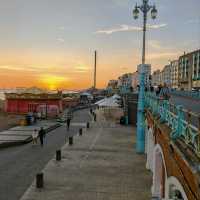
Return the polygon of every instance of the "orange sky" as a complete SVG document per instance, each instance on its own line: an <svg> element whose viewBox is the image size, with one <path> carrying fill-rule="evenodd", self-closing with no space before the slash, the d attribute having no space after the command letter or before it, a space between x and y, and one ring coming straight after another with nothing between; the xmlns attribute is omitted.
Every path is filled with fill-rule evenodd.
<svg viewBox="0 0 200 200"><path fill-rule="evenodd" d="M105 87L110 79L116 79L124 73L128 73L136 71L137 65L141 63L142 31L141 33L142 19L141 15L138 20L133 20L132 11L136 1L122 0L62 0L58 2L57 0L36 0L32 1L22 0L19 1L7 0L1 2L0 11L0 88L30 87L34 86L52 89L81 89L91 87L93 83L94 50L98 50L97 63L97 87L101 88ZM199 11L200 1L194 0L181 0L181 4L177 1L163 1L155 0L158 11L158 17L154 21L148 17L147 32L147 58L145 62L152 65L152 70L161 69L171 60L176 59L185 52L192 51L199 48L200 40L200 16ZM177 13L175 18L170 11ZM150 0L150 4L155 1ZM182 11L187 9L187 13Z"/></svg>
<svg viewBox="0 0 200 200"><path fill-rule="evenodd" d="M50 52L42 53L31 51L32 52L25 51L27 52L2 52L0 59L0 88L30 87L34 86L51 89L84 89L92 86L93 82L93 67L94 63L93 52L89 51L85 53L80 52L78 56L74 56L72 53L58 52ZM117 79L117 77L124 73L136 71L137 65L140 61L140 52L134 50L127 53L126 51L121 50L117 51L114 51L113 55L106 55L102 52L98 52L97 71L97 87L102 88L106 86L109 79ZM166 53L160 53L148 54L147 61L151 61L154 66L154 69L160 68L159 66L165 64L168 57L176 57L180 52L169 55Z"/></svg>

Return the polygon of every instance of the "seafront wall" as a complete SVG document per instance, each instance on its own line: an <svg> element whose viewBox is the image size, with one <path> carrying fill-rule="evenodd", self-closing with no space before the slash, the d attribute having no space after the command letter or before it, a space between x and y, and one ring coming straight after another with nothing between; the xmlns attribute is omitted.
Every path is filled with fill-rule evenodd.
<svg viewBox="0 0 200 200"><path fill-rule="evenodd" d="M147 110L146 113L147 125L146 136L147 142L146 146L147 160L147 168L153 172L153 181L152 192L153 196L157 196L163 199L170 199L173 192L179 192L185 200L195 200L200 199L200 191L199 187L200 182L199 165L199 160L191 150L185 146L181 139L174 141L170 138L171 129L164 123L161 123L157 117Z"/></svg>

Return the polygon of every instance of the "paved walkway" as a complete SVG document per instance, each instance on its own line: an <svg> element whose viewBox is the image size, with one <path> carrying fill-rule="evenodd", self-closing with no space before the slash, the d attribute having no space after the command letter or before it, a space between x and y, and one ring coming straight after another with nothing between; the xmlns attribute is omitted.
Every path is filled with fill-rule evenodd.
<svg viewBox="0 0 200 200"><path fill-rule="evenodd" d="M45 188L41 190L35 188L35 180L33 183L21 199L22 200L73 200L146 200L151 199L150 189L151 185L151 174L145 168L145 156L136 154L135 149L135 131L133 127L123 127L119 125L113 126L109 126L109 124L101 121L102 122L93 124L92 128L84 132L82 136L75 137L74 146L69 146L67 145L63 147L62 152L63 158L61 162L56 162L54 158L49 162L43 171L44 173Z"/></svg>

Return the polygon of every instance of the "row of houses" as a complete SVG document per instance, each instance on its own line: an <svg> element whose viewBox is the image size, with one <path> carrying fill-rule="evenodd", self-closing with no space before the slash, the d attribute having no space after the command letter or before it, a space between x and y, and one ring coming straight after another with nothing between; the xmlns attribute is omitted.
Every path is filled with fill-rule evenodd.
<svg viewBox="0 0 200 200"><path fill-rule="evenodd" d="M169 65L167 65L162 69L164 70L157 70L153 72L152 77L152 85L154 86L166 83L169 87L184 90L200 89L200 49L198 49L198 50L181 55L177 60L171 61Z"/></svg>
<svg viewBox="0 0 200 200"><path fill-rule="evenodd" d="M108 82L107 89L111 93L115 93L119 91L122 93L126 93L131 91L132 90L137 90L139 83L139 71L140 67L138 65L137 70L137 71L133 73L127 73L122 75L116 80L111 80ZM146 85L150 85L151 79L151 65L149 64L145 66L145 83Z"/></svg>

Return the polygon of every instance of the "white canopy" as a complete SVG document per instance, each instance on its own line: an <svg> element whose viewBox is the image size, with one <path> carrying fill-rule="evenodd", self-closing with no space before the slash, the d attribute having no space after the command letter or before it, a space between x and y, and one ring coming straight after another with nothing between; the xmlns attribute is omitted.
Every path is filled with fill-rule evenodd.
<svg viewBox="0 0 200 200"><path fill-rule="evenodd" d="M117 94L116 94L111 97L114 99L121 99L121 97Z"/></svg>
<svg viewBox="0 0 200 200"><path fill-rule="evenodd" d="M116 100L111 97L112 98L105 98L104 101L99 102L98 105L101 107L119 107L119 105L116 101Z"/></svg>
<svg viewBox="0 0 200 200"><path fill-rule="evenodd" d="M95 105L98 105L106 100L108 98L103 98L105 99L102 99L96 102Z"/></svg>

